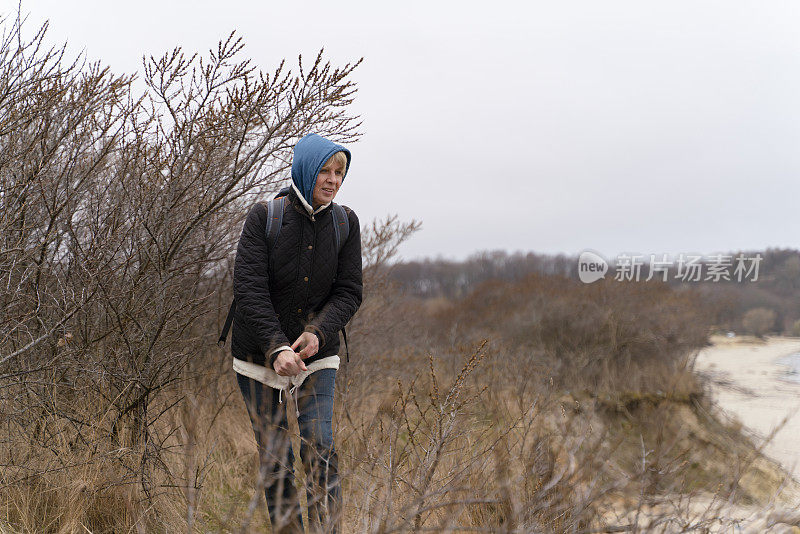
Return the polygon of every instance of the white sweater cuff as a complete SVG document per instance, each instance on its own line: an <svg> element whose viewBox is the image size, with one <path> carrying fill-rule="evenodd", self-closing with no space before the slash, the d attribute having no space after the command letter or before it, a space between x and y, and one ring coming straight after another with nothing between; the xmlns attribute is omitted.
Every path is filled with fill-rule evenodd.
<svg viewBox="0 0 800 534"><path fill-rule="evenodd" d="M285 345L278 348L270 353L270 356L274 355L276 353L281 352L285 350L292 350L291 346Z"/></svg>

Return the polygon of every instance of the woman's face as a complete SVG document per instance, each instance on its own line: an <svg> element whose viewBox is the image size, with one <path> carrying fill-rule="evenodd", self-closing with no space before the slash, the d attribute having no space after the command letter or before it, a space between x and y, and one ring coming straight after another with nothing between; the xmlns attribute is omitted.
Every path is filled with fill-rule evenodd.
<svg viewBox="0 0 800 534"><path fill-rule="evenodd" d="M332 201L342 183L344 171L344 165L337 165L331 158L322 168L317 178L313 194L313 206L314 208Z"/></svg>

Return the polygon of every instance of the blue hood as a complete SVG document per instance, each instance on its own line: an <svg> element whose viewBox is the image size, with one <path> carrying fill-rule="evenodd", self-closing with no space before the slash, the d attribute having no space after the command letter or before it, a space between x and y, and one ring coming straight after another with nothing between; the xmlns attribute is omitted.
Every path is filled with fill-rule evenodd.
<svg viewBox="0 0 800 534"><path fill-rule="evenodd" d="M293 182L310 206L313 206L313 192L317 178L322 167L329 158L337 152L342 151L346 154L347 162L342 179L346 176L351 160L351 154L349 150L317 134L311 133L299 140L294 148L291 174Z"/></svg>

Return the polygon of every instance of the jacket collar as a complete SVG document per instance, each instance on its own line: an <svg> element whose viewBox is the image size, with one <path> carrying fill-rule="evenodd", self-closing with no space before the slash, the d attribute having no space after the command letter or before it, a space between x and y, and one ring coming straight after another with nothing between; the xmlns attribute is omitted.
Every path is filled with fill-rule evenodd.
<svg viewBox="0 0 800 534"><path fill-rule="evenodd" d="M301 205L305 211L310 217L314 215L319 213L331 205L331 201L325 204L320 206L315 210L312 207L305 199L293 181L291 187L292 192L294 193L294 197L297 199L297 203Z"/></svg>

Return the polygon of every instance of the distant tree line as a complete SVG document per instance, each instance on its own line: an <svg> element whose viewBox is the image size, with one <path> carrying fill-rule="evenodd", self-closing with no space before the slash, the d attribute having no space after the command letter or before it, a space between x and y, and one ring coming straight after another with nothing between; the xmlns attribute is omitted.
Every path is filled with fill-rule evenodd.
<svg viewBox="0 0 800 534"><path fill-rule="evenodd" d="M575 257L561 254L551 255L518 252L512 254L500 250L477 252L463 261L440 259L428 259L396 263L392 269L392 279L399 284L403 290L410 294L421 297L437 297L458 298L470 292L480 283L491 280L517 281L532 273L575 277L577 270L577 261Z"/></svg>
<svg viewBox="0 0 800 534"><path fill-rule="evenodd" d="M780 333L800 336L800 249L769 249L743 252L749 258L761 254L757 280L731 280L688 282L670 277L667 283L674 288L691 286L698 289L716 309L714 321L718 331L731 331L761 335L768 333ZM401 262L392 266L391 278L407 294L423 298L459 298L471 292L482 283L491 280L518 281L531 274L555 275L570 278L577 278L577 256L561 254L554 255L496 250L478 252L461 261L438 258ZM613 277L613 265L608 276ZM729 253L735 257L739 251Z"/></svg>

